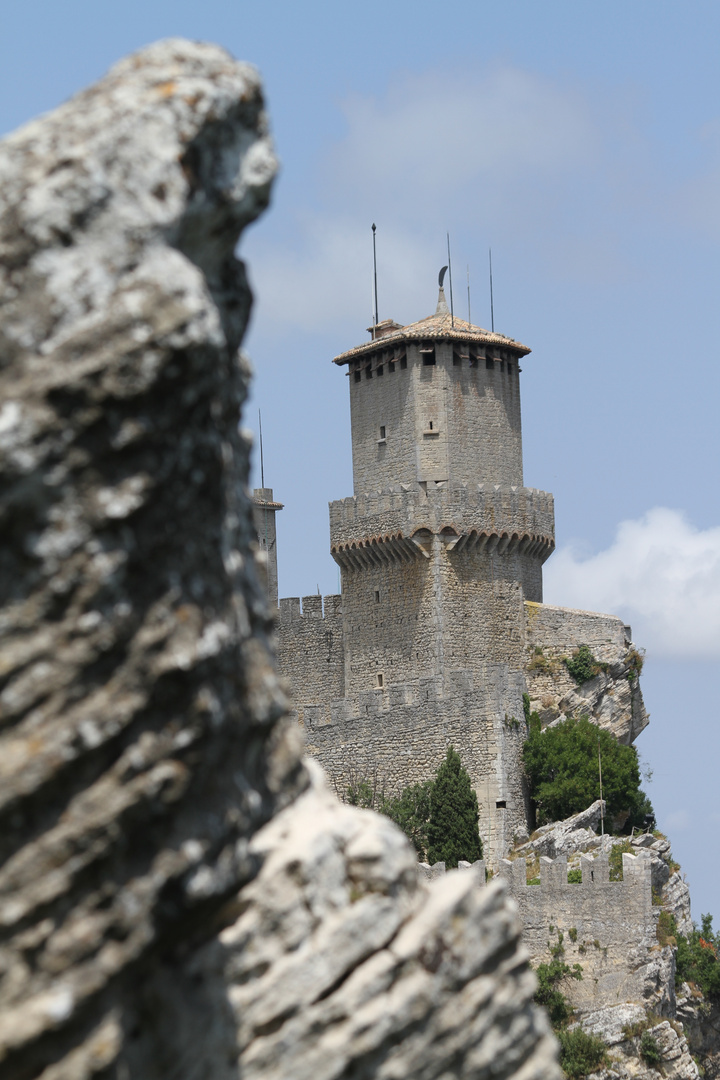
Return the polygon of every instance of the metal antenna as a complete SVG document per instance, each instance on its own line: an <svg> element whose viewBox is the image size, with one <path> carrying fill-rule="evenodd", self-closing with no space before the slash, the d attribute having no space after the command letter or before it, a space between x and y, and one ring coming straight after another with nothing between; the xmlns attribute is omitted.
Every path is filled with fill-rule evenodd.
<svg viewBox="0 0 720 1080"><path fill-rule="evenodd" d="M494 316L493 293L493 285L492 262L492 253L490 247L489 252L489 265L490 287L491 316L491 329L494 333Z"/></svg>
<svg viewBox="0 0 720 1080"><path fill-rule="evenodd" d="M264 469L263 446L261 415L261 411L258 409L259 425L260 460L261 462L261 486L264 490L265 485L264 482Z"/></svg>
<svg viewBox="0 0 720 1080"><path fill-rule="evenodd" d="M372 225L373 247L373 264L374 286L374 301L375 305L373 326L376 327L378 323L378 304L377 281L376 243L376 226L374 222ZM375 333L373 333L373 338L375 337Z"/></svg>
<svg viewBox="0 0 720 1080"><path fill-rule="evenodd" d="M467 290L468 312L468 323L471 324L471 314L470 291L470 283L469 268L469 264L467 264Z"/></svg>
<svg viewBox="0 0 720 1080"><path fill-rule="evenodd" d="M447 235L448 262L449 274L451 310L451 325L454 329L454 313L453 298L452 275L450 248L449 231L446 235Z"/></svg>

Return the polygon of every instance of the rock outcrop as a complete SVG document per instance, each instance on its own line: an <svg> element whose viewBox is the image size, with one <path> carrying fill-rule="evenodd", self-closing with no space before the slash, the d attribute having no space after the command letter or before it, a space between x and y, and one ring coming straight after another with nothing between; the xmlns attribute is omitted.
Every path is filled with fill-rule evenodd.
<svg viewBox="0 0 720 1080"><path fill-rule="evenodd" d="M99 83L0 145L0 485L2 489L0 727L0 1007L0 1077L69 1080L187 1077L511 1077L556 1080L555 1048L544 1015L532 1005L533 980L502 885L478 892L471 873L420 884L409 845L389 822L336 803L306 768L272 665L266 611L255 568L247 480L248 442L237 432L248 369L237 353L251 303L243 267L233 254L239 233L266 205L275 168L258 76L216 47L169 40L124 60Z"/></svg>
<svg viewBox="0 0 720 1080"><path fill-rule="evenodd" d="M631 745L649 722L642 695L638 675L642 665L642 658L635 647L628 641L622 650L608 647L600 651L597 674L580 685L572 678L564 661L570 653L560 648L547 647L530 653L526 669L526 679L532 710L539 714L543 727L558 723L569 717L587 716L602 728L611 732L622 744Z"/></svg>

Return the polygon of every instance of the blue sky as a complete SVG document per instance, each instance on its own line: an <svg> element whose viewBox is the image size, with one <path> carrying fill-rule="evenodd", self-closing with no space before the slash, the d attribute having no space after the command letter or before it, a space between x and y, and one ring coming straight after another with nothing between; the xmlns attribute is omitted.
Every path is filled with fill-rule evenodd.
<svg viewBox="0 0 720 1080"><path fill-rule="evenodd" d="M282 170L270 214L250 230L241 248L259 295L246 345L258 375L245 423L254 428L258 406L263 414L266 482L286 505L279 522L281 595L337 591L337 569L328 554L327 501L352 493L347 382L330 361L335 354L364 340L371 317L370 224L377 221L380 316L411 322L434 310L436 273L445 260L445 231L451 231L457 311L466 316L465 268L470 270L473 321L488 326L487 249L493 247L496 328L532 347L522 375L526 483L555 493L558 552L546 566L546 600L621 614L649 652L643 682L652 723L637 745L655 774L648 790L691 884L694 914L720 911L720 859L707 858L717 845L718 670L720 659L720 515L717 478L720 213L720 5L708 2L523 2L367 0L364 4L133 0L121 4L25 0L0 16L0 131L7 132L97 78L121 55L161 37L180 35L218 42L262 71Z"/></svg>

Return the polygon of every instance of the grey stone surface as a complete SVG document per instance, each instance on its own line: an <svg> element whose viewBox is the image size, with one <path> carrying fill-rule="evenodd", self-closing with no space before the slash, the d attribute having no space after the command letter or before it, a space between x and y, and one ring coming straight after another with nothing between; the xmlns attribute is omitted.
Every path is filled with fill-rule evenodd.
<svg viewBox="0 0 720 1080"><path fill-rule="evenodd" d="M514 911L501 886L479 891L473 869L421 886L407 840L385 819L338 804L302 764L297 725L288 721L268 645L269 615L257 572L247 480L248 444L237 432L248 369L237 353L251 303L243 266L232 254L240 231L265 207L275 167L257 74L216 47L175 40L154 45L117 65L102 81L0 144L0 487L2 492L0 728L0 1077L15 1080L155 1080L245 1077L507 1077L560 1080L546 1017L532 1004L533 983Z"/></svg>

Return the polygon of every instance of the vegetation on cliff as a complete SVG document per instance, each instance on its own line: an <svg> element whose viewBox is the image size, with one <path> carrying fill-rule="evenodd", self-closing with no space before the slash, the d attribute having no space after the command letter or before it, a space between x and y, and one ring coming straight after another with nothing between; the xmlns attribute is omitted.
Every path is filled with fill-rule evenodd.
<svg viewBox="0 0 720 1080"><path fill-rule="evenodd" d="M583 810L600 796L598 761L598 751L602 761L602 795L606 802L608 825L615 819L626 817L625 828L642 825L646 814L652 814L652 806L640 786L640 769L635 747L620 745L612 734L592 723L587 717L571 718L543 730L537 713L530 713L526 703L529 734L523 750L524 763L531 796L539 825L564 819Z"/></svg>

